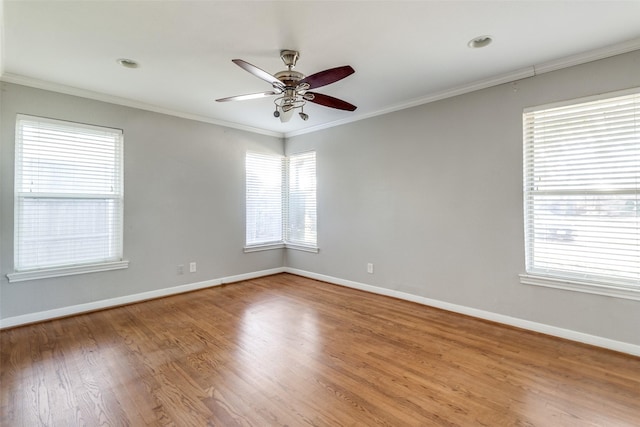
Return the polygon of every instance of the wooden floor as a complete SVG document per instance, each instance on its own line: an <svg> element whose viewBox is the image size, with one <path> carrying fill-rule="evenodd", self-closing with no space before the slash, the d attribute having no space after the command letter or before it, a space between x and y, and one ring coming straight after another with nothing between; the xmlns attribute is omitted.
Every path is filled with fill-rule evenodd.
<svg viewBox="0 0 640 427"><path fill-rule="evenodd" d="M244 426L612 426L640 425L640 359L414 304L286 274L283 274L4 331L1 332L1 426L105 426L109 425Z"/></svg>

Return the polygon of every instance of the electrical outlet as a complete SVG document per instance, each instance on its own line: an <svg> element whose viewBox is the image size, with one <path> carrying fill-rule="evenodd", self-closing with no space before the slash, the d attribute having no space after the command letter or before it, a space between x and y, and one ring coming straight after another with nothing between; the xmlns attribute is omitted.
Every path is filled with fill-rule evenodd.
<svg viewBox="0 0 640 427"><path fill-rule="evenodd" d="M374 270L374 266L373 263L368 263L367 266L367 273L372 274L373 274Z"/></svg>
<svg viewBox="0 0 640 427"><path fill-rule="evenodd" d="M185 265L181 264L177 266L177 274L179 275L184 274L184 266Z"/></svg>
<svg viewBox="0 0 640 427"><path fill-rule="evenodd" d="M197 268L196 270L196 262L191 262L189 265L189 270L191 273L196 272Z"/></svg>

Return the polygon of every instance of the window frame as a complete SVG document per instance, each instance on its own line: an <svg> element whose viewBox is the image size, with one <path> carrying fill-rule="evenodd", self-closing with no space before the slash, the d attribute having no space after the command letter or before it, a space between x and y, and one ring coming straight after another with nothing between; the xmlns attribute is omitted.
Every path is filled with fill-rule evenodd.
<svg viewBox="0 0 640 427"><path fill-rule="evenodd" d="M14 240L13 244L14 256L14 272L7 274L8 282L16 282L104 271L127 268L129 263L124 257L123 251L124 229L124 173L123 152L124 148L123 131L119 129L23 114L17 114L15 124L14 193ZM17 260L22 242L19 228L22 221L20 215L24 214L20 204L27 200L40 200L42 199L77 201L84 201L92 199L117 200L115 211L116 219L116 224L114 244L109 246L114 252L114 256L91 260L84 262L78 258L70 259L64 263L45 265L19 266ZM80 133L83 129L91 133L106 133L111 135L117 144L114 148L118 159L114 162L117 185L113 195L83 191L69 191L67 187L58 187L65 184L57 184L50 188L56 191L52 193L40 189L33 196L26 193L23 188L18 188L22 178L17 174L26 174L22 160L24 146L23 141L22 129L27 127L29 122L59 127L57 131L64 132L64 128L74 129ZM67 136L74 134L70 130Z"/></svg>
<svg viewBox="0 0 640 427"><path fill-rule="evenodd" d="M286 168L285 176L286 182L284 183L285 193L285 206L284 210L285 216L285 233L284 238L286 246L293 249L317 251L317 156L315 151L307 151L289 155L285 159ZM301 203L292 203L292 194L304 197L308 199L311 192L305 189L303 185L298 185L297 181L292 178L292 168L294 163L309 161L312 158L312 166L304 166L296 168L297 175L303 180L306 178L309 182L312 178L307 174L311 171L313 172L312 183L307 183L312 189L313 196L311 202L306 200ZM298 232L293 229L296 222L293 217L298 215L305 216L305 231L303 236ZM310 232L313 236L307 236L305 232ZM314 210L311 214L306 213L309 210Z"/></svg>
<svg viewBox="0 0 640 427"><path fill-rule="evenodd" d="M243 249L245 253L284 248L314 253L318 253L319 249L317 243L317 188L315 188L314 196L315 220L314 228L315 232L315 241L308 244L304 242L300 241L293 242L289 240L290 232L290 205L289 201L290 193L290 159L299 156L306 156L313 152L315 177L317 180L317 169L316 152L312 150L284 156L277 154L268 154L250 151L245 152L245 244ZM280 167L280 172L282 179L280 183L281 195L281 202L280 207L282 222L281 234L280 239L267 242L255 243L249 243L248 234L249 222L248 205L248 191L247 180L248 176L247 163L247 157L251 155L262 156L277 158L281 158Z"/></svg>
<svg viewBox="0 0 640 427"><path fill-rule="evenodd" d="M260 250L274 249L284 247L284 218L283 214L284 192L283 185L285 170L284 156L274 154L246 151L245 157L245 252L250 252ZM261 227L257 224L260 213L254 206L259 208L266 207L266 212L273 214L274 210L279 217ZM254 183L254 178L250 179L250 175L259 175L262 171L262 176L266 175L269 183ZM261 230L273 238L269 239L256 237ZM274 189L273 180L277 180L277 189ZM252 208L257 212L249 213ZM254 200L254 194L260 196ZM259 177L257 180L263 181Z"/></svg>
<svg viewBox="0 0 640 427"><path fill-rule="evenodd" d="M527 136L527 115L544 112L558 108L579 106L583 104L601 101L605 102L616 98L628 96L635 98L632 102L633 111L640 111L640 88L629 89L523 109L523 205L524 219L526 272L519 275L521 284L540 286L627 299L640 300L640 278L623 281L612 276L599 278L596 274L583 271L583 277L578 273L551 271L532 268L530 264L535 254L531 254L532 246L529 240L533 231L533 220L529 211L529 197L536 193L527 187L532 185L531 180L536 175L530 170L535 159L529 161L527 150L534 144L533 137ZM583 192L593 197L598 197L622 194L618 188L613 187L605 190L591 190ZM632 145L640 136L640 117L634 115L632 137ZM635 190L627 190L625 194L635 194L637 204L640 199L640 185L636 179ZM598 159L587 164L593 167L597 167ZM633 145L632 152L639 149ZM633 169L629 176L635 176ZM582 184L587 181L578 181ZM636 213L636 221L639 219Z"/></svg>

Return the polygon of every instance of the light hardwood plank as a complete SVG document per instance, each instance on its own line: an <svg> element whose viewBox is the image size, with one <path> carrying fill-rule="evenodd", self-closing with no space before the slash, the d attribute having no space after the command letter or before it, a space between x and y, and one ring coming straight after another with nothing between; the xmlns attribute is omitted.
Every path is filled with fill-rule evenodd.
<svg viewBox="0 0 640 427"><path fill-rule="evenodd" d="M609 351L390 298L286 274L272 276L8 330L0 331L0 426L130 425L230 426L640 426L640 358Z"/></svg>

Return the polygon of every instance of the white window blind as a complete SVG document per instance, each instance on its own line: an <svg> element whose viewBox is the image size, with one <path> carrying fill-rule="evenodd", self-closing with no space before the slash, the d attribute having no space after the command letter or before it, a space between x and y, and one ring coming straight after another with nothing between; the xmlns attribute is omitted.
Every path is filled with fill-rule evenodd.
<svg viewBox="0 0 640 427"><path fill-rule="evenodd" d="M316 156L314 151L290 156L287 160L288 166L288 183L287 206L288 215L286 240L288 244L312 247L317 246L316 213Z"/></svg>
<svg viewBox="0 0 640 427"><path fill-rule="evenodd" d="M121 130L106 128L22 115L18 115L16 129L15 182L15 271L22 271L122 261L123 207L123 136Z"/></svg>
<svg viewBox="0 0 640 427"><path fill-rule="evenodd" d="M253 153L248 152L245 159L246 173L246 245L251 246L283 243L283 196L284 160L282 156Z"/></svg>
<svg viewBox="0 0 640 427"><path fill-rule="evenodd" d="M606 286L640 290L640 89L575 103L528 110L524 114L524 193L526 260L528 273Z"/></svg>
<svg viewBox="0 0 640 427"><path fill-rule="evenodd" d="M309 152L286 157L248 152L245 159L246 173L246 246L245 250L249 251L275 247L286 247L317 252L316 199L316 161L315 152Z"/></svg>

